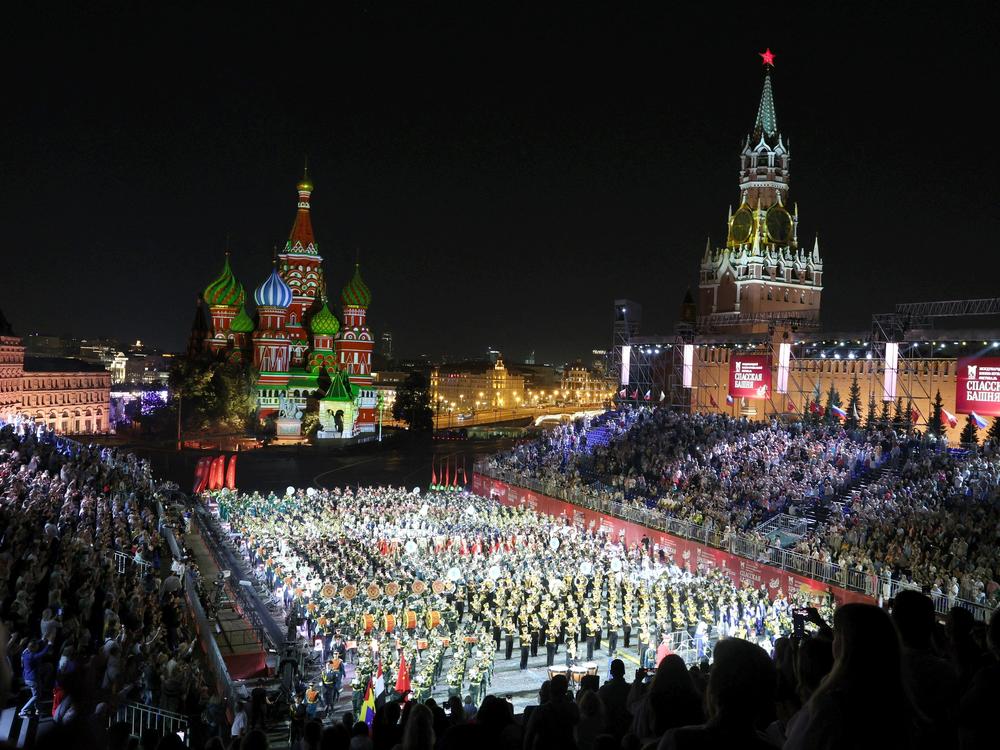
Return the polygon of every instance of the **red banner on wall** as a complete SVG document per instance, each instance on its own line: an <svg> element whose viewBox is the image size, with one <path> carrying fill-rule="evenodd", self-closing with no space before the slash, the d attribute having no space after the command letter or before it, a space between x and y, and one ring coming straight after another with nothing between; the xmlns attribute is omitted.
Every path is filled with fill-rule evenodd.
<svg viewBox="0 0 1000 750"><path fill-rule="evenodd" d="M772 599L781 589L784 593L804 591L820 594L830 592L838 604L850 602L872 603L872 598L864 594L828 584L766 564L743 558L725 551L694 542L547 496L474 473L472 485L474 493L484 497L492 497L502 504L515 507L524 505L538 512L595 530L606 531L623 537L627 545L636 544L647 538L655 555L662 553L665 559L691 571L715 569L724 572L735 585L747 584L759 588L763 583Z"/></svg>
<svg viewBox="0 0 1000 750"><path fill-rule="evenodd" d="M743 355L733 354L730 359L729 392L734 398L765 399L770 397L772 384L771 379L771 355Z"/></svg>
<svg viewBox="0 0 1000 750"><path fill-rule="evenodd" d="M1000 357L969 357L959 359L956 386L956 412L968 414L973 411L982 416L1000 416Z"/></svg>

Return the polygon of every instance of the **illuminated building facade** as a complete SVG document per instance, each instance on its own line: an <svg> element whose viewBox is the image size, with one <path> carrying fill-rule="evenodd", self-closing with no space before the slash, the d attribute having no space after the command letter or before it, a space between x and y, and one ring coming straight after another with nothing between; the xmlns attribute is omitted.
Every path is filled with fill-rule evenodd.
<svg viewBox="0 0 1000 750"><path fill-rule="evenodd" d="M451 410L458 413L493 410L514 409L524 404L526 399L525 376L507 370L502 358L498 358L495 364L480 362L438 366L431 373L431 407L439 411Z"/></svg>
<svg viewBox="0 0 1000 750"><path fill-rule="evenodd" d="M231 268L228 251L221 274L207 286L202 295L212 321L206 325L201 314L197 312L191 340L203 337L206 349L221 357L252 362L257 396L257 414L262 424L272 419L299 420L311 403L331 399L331 389L336 390L338 403L350 401L350 408L337 410L352 414L347 426L338 417L336 434L320 433L325 437L349 437L376 429L377 394L372 386L371 358L374 341L367 324L367 310L371 300L370 290L362 279L359 263L341 293L343 327L329 306L322 260L311 222L312 181L305 175L297 186L296 216L284 249L275 256L272 271L254 292L256 320L247 312L245 291Z"/></svg>
<svg viewBox="0 0 1000 750"><path fill-rule="evenodd" d="M0 311L0 419L10 419L20 415L31 419L63 434L91 434L108 432L109 425L111 373L99 365L94 365L75 359L52 357L25 357L22 339L15 334L11 325Z"/></svg>

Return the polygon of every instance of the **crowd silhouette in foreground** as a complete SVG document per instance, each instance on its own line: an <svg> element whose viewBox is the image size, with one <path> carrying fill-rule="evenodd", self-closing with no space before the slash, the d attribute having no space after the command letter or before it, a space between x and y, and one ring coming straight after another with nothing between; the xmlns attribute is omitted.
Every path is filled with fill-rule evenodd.
<svg viewBox="0 0 1000 750"><path fill-rule="evenodd" d="M904 591L892 602L891 613L873 605L849 604L837 608L831 626L812 614L820 628L811 634L779 639L773 655L748 640L728 638L717 644L713 662L687 667L677 654L666 655L652 673L639 669L627 676L624 661L613 659L607 679L587 678L574 690L563 674L541 684L537 702L516 717L507 699L488 694L477 707L454 696L442 706L432 699L424 702L388 700L377 709L371 728L349 712L341 718L303 722L293 747L309 750L596 750L772 749L801 750L848 748L983 748L996 746L994 713L1000 702L1000 617L994 616L988 626L972 621L965 610L954 609L943 624L936 620L931 599L920 592ZM266 733L246 721L229 741L228 747L251 750L269 747ZM216 738L205 745L206 750L222 750L228 744Z"/></svg>

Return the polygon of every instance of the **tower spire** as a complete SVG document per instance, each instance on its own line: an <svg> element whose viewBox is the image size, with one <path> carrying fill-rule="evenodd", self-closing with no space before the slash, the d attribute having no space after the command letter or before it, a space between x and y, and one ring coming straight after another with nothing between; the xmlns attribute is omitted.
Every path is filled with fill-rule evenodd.
<svg viewBox="0 0 1000 750"><path fill-rule="evenodd" d="M760 102L754 128L754 139L759 140L762 135L767 138L773 138L778 132L775 112L770 74L769 68L765 73L765 78Z"/></svg>

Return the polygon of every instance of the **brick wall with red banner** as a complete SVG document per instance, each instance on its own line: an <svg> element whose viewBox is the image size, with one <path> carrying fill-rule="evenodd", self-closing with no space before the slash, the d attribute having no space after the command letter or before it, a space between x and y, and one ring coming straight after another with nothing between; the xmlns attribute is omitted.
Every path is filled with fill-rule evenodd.
<svg viewBox="0 0 1000 750"><path fill-rule="evenodd" d="M680 567L719 569L727 574L734 584L746 583L756 586L765 583L772 598L780 590L786 592L804 589L818 593L830 591L838 604L853 602L872 603L874 599L864 594L821 582L768 565L743 558L728 552L678 537L606 514L556 499L476 473L473 477L472 487L474 493L483 497L493 497L503 504L515 507L523 504L538 512L578 524L619 534L624 529L626 544L639 543L644 535Z"/></svg>

